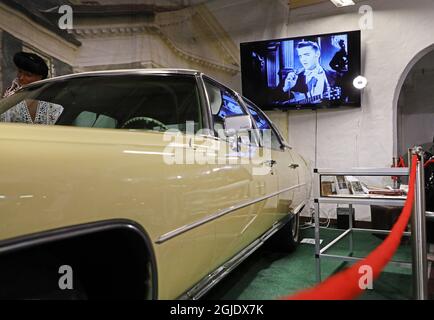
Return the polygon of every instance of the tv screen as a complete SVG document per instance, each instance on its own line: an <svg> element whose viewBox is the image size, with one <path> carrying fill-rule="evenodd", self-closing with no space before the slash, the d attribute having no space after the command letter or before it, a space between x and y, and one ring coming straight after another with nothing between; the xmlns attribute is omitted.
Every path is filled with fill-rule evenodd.
<svg viewBox="0 0 434 320"><path fill-rule="evenodd" d="M276 109L294 109L349 106L360 107L362 93L353 86L353 81L361 73L361 56L360 31L351 31L332 34L318 35L255 42L241 43L241 66L243 95L265 110Z"/></svg>

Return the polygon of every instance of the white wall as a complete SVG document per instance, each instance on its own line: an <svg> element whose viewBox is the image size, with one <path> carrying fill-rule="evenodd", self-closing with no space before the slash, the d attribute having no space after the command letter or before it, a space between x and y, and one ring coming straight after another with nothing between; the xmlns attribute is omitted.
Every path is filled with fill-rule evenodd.
<svg viewBox="0 0 434 320"><path fill-rule="evenodd" d="M266 0L234 1L223 0L211 2L212 11L234 39L236 43L266 39L353 30L358 30L361 16L358 12L360 5L368 4L374 9L374 29L362 31L362 71L369 81L369 85L363 92L361 108L338 111L318 111L318 124L317 167L345 168L350 167L389 167L396 152L396 108L401 84L405 78L404 71L408 72L408 65L418 53L434 43L434 0L405 1L387 0L359 1L357 6L338 9L328 2L314 7L308 7L293 11L288 17L284 8L286 1ZM288 116L288 140L299 152L313 163L315 158L315 113L311 111L295 111L281 117ZM366 220L370 219L369 210L358 210L358 219ZM233 85L241 86L239 77L233 79ZM384 178L383 184L390 183L390 179Z"/></svg>

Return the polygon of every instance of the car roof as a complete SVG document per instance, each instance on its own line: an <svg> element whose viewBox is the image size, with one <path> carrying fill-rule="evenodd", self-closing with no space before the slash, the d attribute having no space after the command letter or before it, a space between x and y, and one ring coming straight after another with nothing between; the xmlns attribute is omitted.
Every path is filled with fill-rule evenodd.
<svg viewBox="0 0 434 320"><path fill-rule="evenodd" d="M151 74L160 75L170 74L187 75L198 75L202 73L198 70L188 69L182 69L158 68L152 69L132 69L112 70L96 71L76 73L62 76L55 77L36 82L24 87L30 87L34 85L38 85L44 83L54 82L60 80L66 80L76 78L91 76L107 76L130 75L147 75Z"/></svg>

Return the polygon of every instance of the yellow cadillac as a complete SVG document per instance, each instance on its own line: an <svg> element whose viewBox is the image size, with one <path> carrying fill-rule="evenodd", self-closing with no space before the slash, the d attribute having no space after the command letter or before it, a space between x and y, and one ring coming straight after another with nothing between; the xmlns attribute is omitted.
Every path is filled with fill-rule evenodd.
<svg viewBox="0 0 434 320"><path fill-rule="evenodd" d="M287 144L271 121L257 106L234 91L198 71L155 69L82 73L37 82L0 101L0 114L5 114L21 103L36 103L41 114L51 107L62 111L54 125L23 124L10 121L0 123L0 298L37 299L51 298L106 299L198 299L268 239L280 250L293 251L298 242L299 216L310 194L311 181L307 163Z"/></svg>

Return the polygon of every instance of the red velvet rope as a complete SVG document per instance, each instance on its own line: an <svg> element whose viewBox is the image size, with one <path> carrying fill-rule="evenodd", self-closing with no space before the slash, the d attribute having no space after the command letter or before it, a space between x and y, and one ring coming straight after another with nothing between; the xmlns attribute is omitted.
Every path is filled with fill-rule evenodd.
<svg viewBox="0 0 434 320"><path fill-rule="evenodd" d="M433 164L434 162L434 160L429 160L425 162L424 167L426 167L430 164Z"/></svg>
<svg viewBox="0 0 434 320"><path fill-rule="evenodd" d="M371 266L373 273L373 279L376 280L384 268L394 255L400 243L402 235L405 230L411 215L414 198L414 189L416 174L416 167L418 159L415 154L412 158L412 164L410 176L409 189L406 202L401 214L387 238L373 251L364 259L355 264L351 267L337 274L330 277L326 280L313 288L302 291L294 295L282 298L288 300L346 300L353 299L360 295L363 291L359 285L359 281L362 275L359 271L361 266Z"/></svg>

